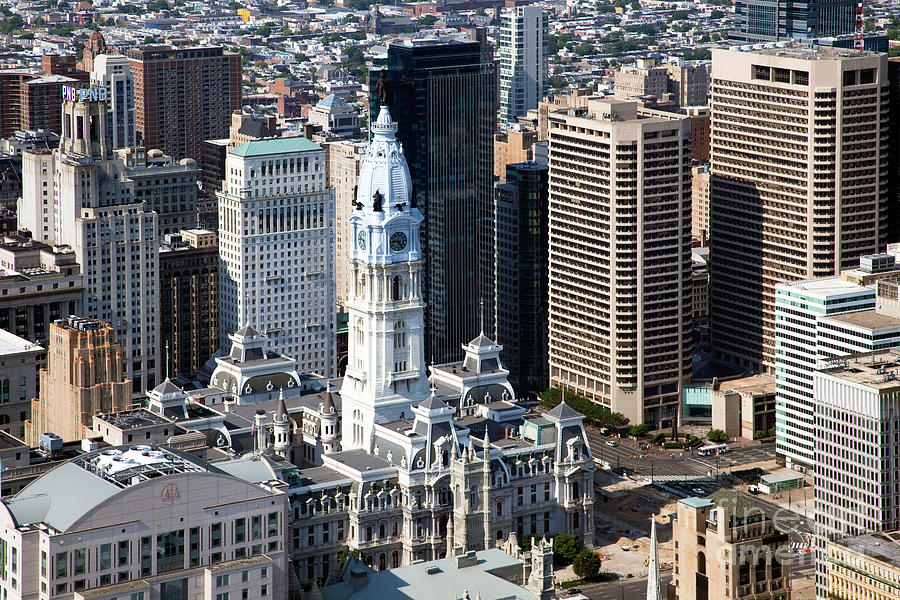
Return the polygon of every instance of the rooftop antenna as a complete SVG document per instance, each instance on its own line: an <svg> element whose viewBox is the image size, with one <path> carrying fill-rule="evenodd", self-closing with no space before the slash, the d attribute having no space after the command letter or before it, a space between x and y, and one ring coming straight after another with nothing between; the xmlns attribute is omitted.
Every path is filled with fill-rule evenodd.
<svg viewBox="0 0 900 600"><path fill-rule="evenodd" d="M484 336L484 301L482 296L480 303L480 311L479 309L480 317L480 334Z"/></svg>
<svg viewBox="0 0 900 600"><path fill-rule="evenodd" d="M169 378L169 364L170 360L169 343L168 338L166 341L166 349L165 372L165 379L168 380Z"/></svg>

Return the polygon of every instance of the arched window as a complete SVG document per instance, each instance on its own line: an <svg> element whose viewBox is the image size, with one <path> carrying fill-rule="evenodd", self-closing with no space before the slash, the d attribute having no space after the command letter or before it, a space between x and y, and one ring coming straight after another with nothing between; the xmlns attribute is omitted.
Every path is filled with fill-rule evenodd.
<svg viewBox="0 0 900 600"><path fill-rule="evenodd" d="M380 553L379 555L378 564L378 570L385 570L386 568L386 558L384 553Z"/></svg>
<svg viewBox="0 0 900 600"><path fill-rule="evenodd" d="M403 285L402 278L399 274L393 277L392 284L392 300L397 301L402 299Z"/></svg>
<svg viewBox="0 0 900 600"><path fill-rule="evenodd" d="M701 575L706 575L706 558L704 552L698 552L697 558L698 564L697 569L697 573Z"/></svg>
<svg viewBox="0 0 900 600"><path fill-rule="evenodd" d="M391 568L397 568L400 566L399 553L397 550L394 550L391 555Z"/></svg>
<svg viewBox="0 0 900 600"><path fill-rule="evenodd" d="M576 482L572 482L571 487L571 498L574 502L578 500L580 496L579 491L579 485L577 481Z"/></svg>
<svg viewBox="0 0 900 600"><path fill-rule="evenodd" d="M357 347L362 348L364 345L365 340L364 329L364 324L361 318L357 320L356 327L356 341Z"/></svg>
<svg viewBox="0 0 900 600"><path fill-rule="evenodd" d="M498 529L496 532L496 540L501 541L503 538L503 534L502 530Z"/></svg>

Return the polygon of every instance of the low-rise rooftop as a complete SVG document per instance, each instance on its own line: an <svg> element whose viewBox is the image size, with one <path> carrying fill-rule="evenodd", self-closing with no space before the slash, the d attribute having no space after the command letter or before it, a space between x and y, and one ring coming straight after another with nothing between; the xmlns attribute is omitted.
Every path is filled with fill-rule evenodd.
<svg viewBox="0 0 900 600"><path fill-rule="evenodd" d="M831 543L872 558L900 569L900 529L889 532L867 533L833 541Z"/></svg>
<svg viewBox="0 0 900 600"><path fill-rule="evenodd" d="M878 313L875 309L837 314L827 317L828 320L846 324L855 327L875 331L875 330L900 329L900 320L892 316Z"/></svg>

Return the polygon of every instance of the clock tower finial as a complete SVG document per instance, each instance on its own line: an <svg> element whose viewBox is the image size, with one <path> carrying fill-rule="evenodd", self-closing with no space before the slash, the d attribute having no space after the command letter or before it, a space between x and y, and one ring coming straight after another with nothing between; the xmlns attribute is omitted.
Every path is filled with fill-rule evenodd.
<svg viewBox="0 0 900 600"><path fill-rule="evenodd" d="M418 228L424 219L418 208L410 205L411 185L409 170L401 147L396 138L397 124L392 121L388 107L383 105L377 119L371 126L372 135L361 170L357 187L355 208L348 218L353 234L349 258L353 280L348 306L349 318L349 357L341 395L343 400L342 445L343 449L366 448L375 423L398 418L428 398L429 390L423 352L424 308L421 291L423 261Z"/></svg>

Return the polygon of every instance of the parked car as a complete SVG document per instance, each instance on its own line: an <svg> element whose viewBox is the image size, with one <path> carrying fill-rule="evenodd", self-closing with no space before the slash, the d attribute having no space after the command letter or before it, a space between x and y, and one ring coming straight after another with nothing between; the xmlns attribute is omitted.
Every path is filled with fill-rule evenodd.
<svg viewBox="0 0 900 600"><path fill-rule="evenodd" d="M619 446L617 442L612 440L609 440L604 443L608 446L613 447Z"/></svg>

